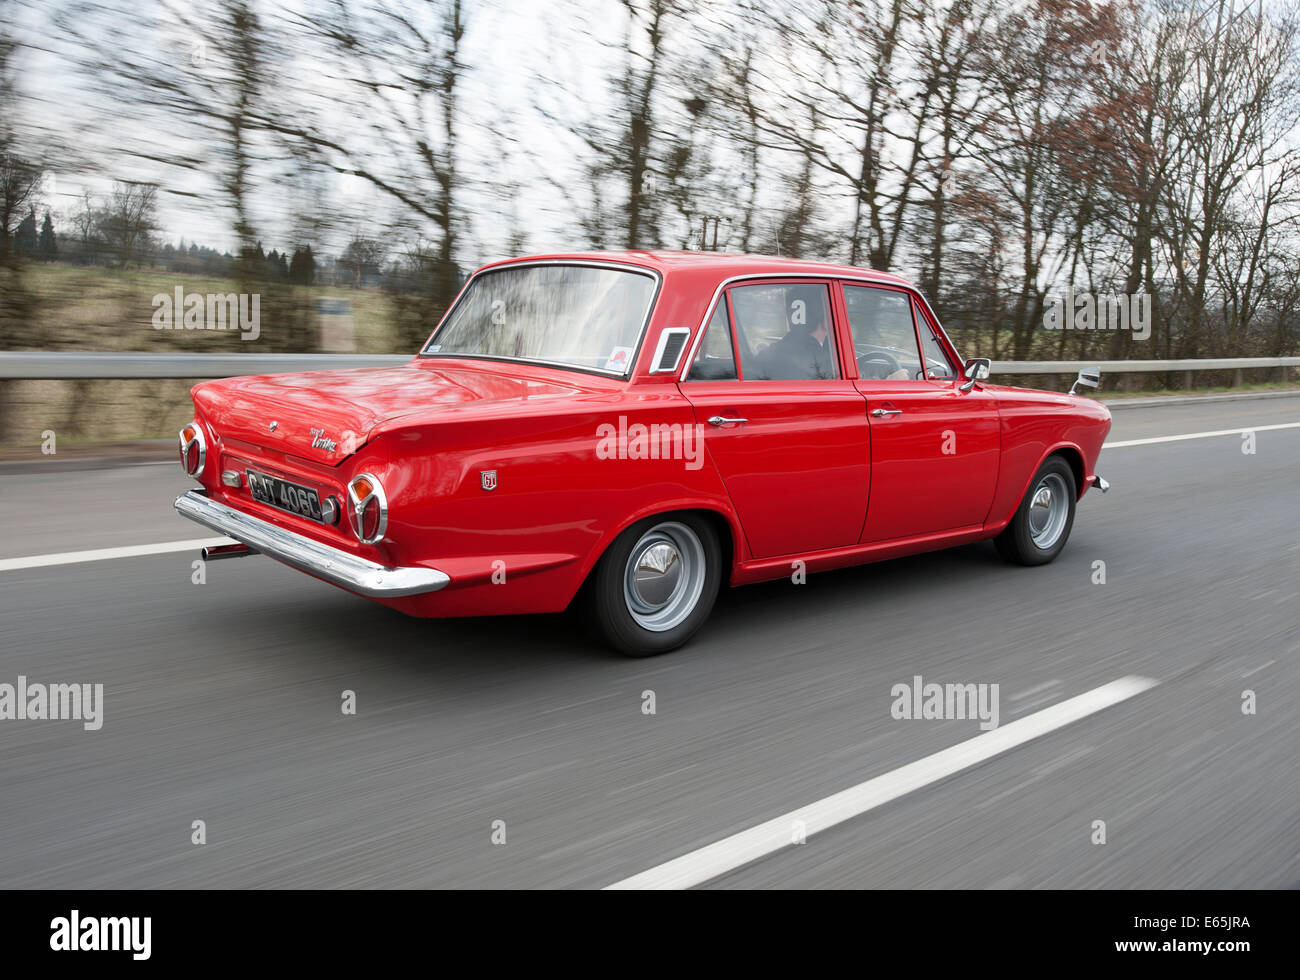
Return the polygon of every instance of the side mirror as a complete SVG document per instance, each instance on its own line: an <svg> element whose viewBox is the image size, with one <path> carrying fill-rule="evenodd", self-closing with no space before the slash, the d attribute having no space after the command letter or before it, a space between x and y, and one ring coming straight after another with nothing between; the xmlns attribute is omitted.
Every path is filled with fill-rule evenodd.
<svg viewBox="0 0 1300 980"><path fill-rule="evenodd" d="M1077 393L1076 389L1081 385L1095 389L1099 387L1100 377L1100 367L1083 368L1079 372L1076 380L1069 390L1069 394L1073 395Z"/></svg>
<svg viewBox="0 0 1300 980"><path fill-rule="evenodd" d="M985 380L991 376L991 360L987 358L972 358L965 362L963 374L967 381L961 385L959 390L966 392L972 390L976 381Z"/></svg>

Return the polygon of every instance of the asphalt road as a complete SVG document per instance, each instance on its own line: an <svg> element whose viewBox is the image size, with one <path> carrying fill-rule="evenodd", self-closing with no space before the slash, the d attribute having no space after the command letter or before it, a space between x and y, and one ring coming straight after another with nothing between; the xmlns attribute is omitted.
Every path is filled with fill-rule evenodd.
<svg viewBox="0 0 1300 980"><path fill-rule="evenodd" d="M606 653L564 617L413 621L260 558L210 564L204 585L193 584L190 552L0 571L0 681L104 683L104 727L88 732L76 721L0 721L0 887L598 887L611 884L982 734L976 720L894 720L892 687L912 680L999 685L1002 726L1129 675L1154 679L1158 686L710 880L707 887L1295 887L1300 884L1300 561L1300 428L1258 431L1253 455L1235 434L1105 450L1099 468L1113 490L1084 498L1066 552L1043 569L1011 568L983 545L727 592L702 633L682 652L639 662ZM174 466L0 473L0 559L204 537L204 531L172 514L171 501L188 483ZM1116 411L1112 442L1300 421L1300 398ZM341 713L343 691L356 692L356 716ZM206 844L192 844L193 821L206 822ZM1257 697L1257 714L1242 713L1245 690ZM1094 562L1105 561L1106 584L1094 584ZM655 714L643 714L644 692L654 692Z"/></svg>

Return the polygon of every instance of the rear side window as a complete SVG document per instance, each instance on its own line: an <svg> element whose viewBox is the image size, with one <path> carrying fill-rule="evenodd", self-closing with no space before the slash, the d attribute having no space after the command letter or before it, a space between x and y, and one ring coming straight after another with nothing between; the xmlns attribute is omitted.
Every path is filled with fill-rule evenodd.
<svg viewBox="0 0 1300 980"><path fill-rule="evenodd" d="M687 380L736 380L737 374L726 295L720 298L687 376Z"/></svg>
<svg viewBox="0 0 1300 980"><path fill-rule="evenodd" d="M820 283L766 283L732 287L730 295L744 380L813 380L839 378L838 362L828 286Z"/></svg>

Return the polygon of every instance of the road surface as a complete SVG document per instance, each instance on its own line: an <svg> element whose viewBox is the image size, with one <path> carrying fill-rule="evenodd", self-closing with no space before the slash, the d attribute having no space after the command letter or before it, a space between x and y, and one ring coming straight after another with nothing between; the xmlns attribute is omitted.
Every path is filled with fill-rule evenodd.
<svg viewBox="0 0 1300 980"><path fill-rule="evenodd" d="M103 728L88 732L76 721L0 720L0 884L9 887L601 887L622 882L671 883L665 864L705 887L1088 888L1296 887L1300 882L1300 426L1300 398L1141 408L1120 411L1098 468L1113 490L1084 497L1064 555L1042 569L1006 566L988 544L726 592L702 633L683 651L634 661L606 653L566 617L414 621L261 558L212 563L194 585L191 550L52 565L46 555L202 538L206 532L173 514L171 500L192 483L170 465L0 472L0 559L35 558L25 567L0 567L0 682L103 683ZM946 774L933 759L985 734L977 720L895 720L893 688L918 676L929 682L997 685L1005 748ZM748 832L852 789L853 805L826 829L737 865L725 853ZM1128 677L1148 686L1042 732L1060 708ZM1256 427L1253 455L1237 433L1122 446L1118 443ZM356 715L342 713L343 691L355 692ZM207 843L193 844L195 821L203 821Z"/></svg>

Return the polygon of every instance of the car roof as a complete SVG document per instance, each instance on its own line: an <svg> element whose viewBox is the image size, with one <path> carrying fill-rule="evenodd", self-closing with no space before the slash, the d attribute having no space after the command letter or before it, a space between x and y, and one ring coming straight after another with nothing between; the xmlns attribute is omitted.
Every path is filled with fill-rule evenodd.
<svg viewBox="0 0 1300 980"><path fill-rule="evenodd" d="M677 271L714 272L721 278L755 274L764 275L800 274L834 277L868 276L910 287L909 280L895 274L859 267L801 259L747 254L676 250L603 250L525 256L489 263L484 269L525 262L548 261L591 261L633 265L653 270L666 276Z"/></svg>

